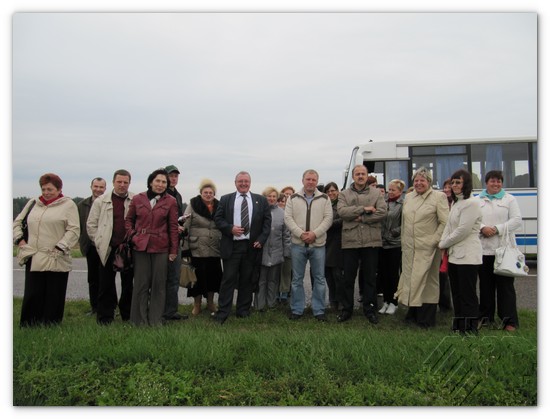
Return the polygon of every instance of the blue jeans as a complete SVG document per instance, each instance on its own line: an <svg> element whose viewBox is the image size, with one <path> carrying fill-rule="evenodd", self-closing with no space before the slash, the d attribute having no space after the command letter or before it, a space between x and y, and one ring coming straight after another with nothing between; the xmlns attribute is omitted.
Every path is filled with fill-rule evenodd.
<svg viewBox="0 0 550 419"><path fill-rule="evenodd" d="M326 282L324 273L325 265L325 247L307 247L294 244L291 245L292 265L292 269L291 296L290 307L293 314L302 315L305 308L305 295L303 282L304 278L307 261L309 260L313 284L312 301L311 303L314 316L324 314L325 309Z"/></svg>

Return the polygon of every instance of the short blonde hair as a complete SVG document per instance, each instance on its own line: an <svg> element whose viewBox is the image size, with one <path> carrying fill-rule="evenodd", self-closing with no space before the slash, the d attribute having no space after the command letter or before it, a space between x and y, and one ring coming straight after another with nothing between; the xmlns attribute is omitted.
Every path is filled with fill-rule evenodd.
<svg viewBox="0 0 550 419"><path fill-rule="evenodd" d="M271 186L267 186L262 193L263 196L266 197L270 194L274 192L275 192L278 198L279 194L279 193L276 188L275 188Z"/></svg>
<svg viewBox="0 0 550 419"><path fill-rule="evenodd" d="M405 186L405 184L403 180L399 179L394 179L389 182L389 185L393 184L397 186L397 187L401 192L404 190Z"/></svg>
<svg viewBox="0 0 550 419"><path fill-rule="evenodd" d="M199 189L200 193L202 193L203 189L207 188L207 187L212 189L214 193L215 196L216 194L217 188L213 181L209 179L203 179L200 184Z"/></svg>
<svg viewBox="0 0 550 419"><path fill-rule="evenodd" d="M430 184L431 185L433 180L431 172L425 167L422 166L415 171L412 177L412 181L414 182L414 179L418 176L424 177Z"/></svg>

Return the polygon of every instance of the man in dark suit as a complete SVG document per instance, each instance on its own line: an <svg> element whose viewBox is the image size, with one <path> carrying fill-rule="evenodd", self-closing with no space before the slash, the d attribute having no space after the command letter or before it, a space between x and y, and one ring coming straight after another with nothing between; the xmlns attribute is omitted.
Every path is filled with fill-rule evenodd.
<svg viewBox="0 0 550 419"><path fill-rule="evenodd" d="M86 257L88 270L87 278L89 287L89 298L91 309L87 314L92 315L96 313L97 307L99 284L99 277L101 261L98 254L95 246L87 234L86 225L90 210L94 200L105 192L106 188L106 182L102 177L97 177L92 180L91 185L92 195L81 201L78 205L81 233L79 239L79 244L82 255Z"/></svg>
<svg viewBox="0 0 550 419"><path fill-rule="evenodd" d="M236 313L237 317L249 317L252 302L253 286L253 275L256 264L260 263L262 248L268 238L271 227L271 212L266 198L261 195L249 192L251 179L249 172L239 172L235 177L236 192L222 196L214 217L215 224L222 234L221 245L221 254L224 272L220 287L218 302L218 310L212 319L222 324L230 314L233 300L234 289L238 290Z"/></svg>

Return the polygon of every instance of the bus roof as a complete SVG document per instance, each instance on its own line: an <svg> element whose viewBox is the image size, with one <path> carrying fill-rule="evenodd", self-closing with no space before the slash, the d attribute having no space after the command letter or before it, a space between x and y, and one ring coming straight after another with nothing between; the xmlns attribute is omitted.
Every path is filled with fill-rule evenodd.
<svg viewBox="0 0 550 419"><path fill-rule="evenodd" d="M361 148L370 144L393 144L404 147L407 146L427 145L425 146L434 145L461 144L494 143L519 142L537 142L537 136L523 136L521 137L500 137L478 138L448 139L433 139L425 140L427 139L417 140L413 139L393 140L383 140L375 141L371 140L367 143L361 144L358 146Z"/></svg>

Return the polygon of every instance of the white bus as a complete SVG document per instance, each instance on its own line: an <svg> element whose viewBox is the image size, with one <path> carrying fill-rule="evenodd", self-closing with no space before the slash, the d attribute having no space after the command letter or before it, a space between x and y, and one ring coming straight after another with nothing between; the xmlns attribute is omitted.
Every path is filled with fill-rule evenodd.
<svg viewBox="0 0 550 419"><path fill-rule="evenodd" d="M472 174L474 181L474 195L479 194L484 186L485 174L491 170L502 170L504 177L504 189L516 197L519 204L523 220L523 228L516 235L518 245L525 254L537 254L537 175L538 171L537 164L538 153L536 137L517 137L511 138L461 139L446 140L372 141L355 147L352 152L350 161L344 173L343 189L352 183L351 171L355 165L362 164L367 167L369 174L376 177L378 183L386 185L391 179L402 179L408 187L411 183L412 173L422 165L432 171L434 188L442 188L443 182L451 176L454 171L464 168Z"/></svg>

